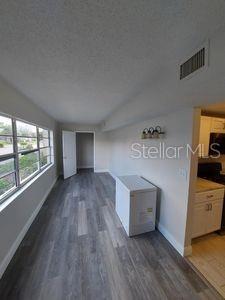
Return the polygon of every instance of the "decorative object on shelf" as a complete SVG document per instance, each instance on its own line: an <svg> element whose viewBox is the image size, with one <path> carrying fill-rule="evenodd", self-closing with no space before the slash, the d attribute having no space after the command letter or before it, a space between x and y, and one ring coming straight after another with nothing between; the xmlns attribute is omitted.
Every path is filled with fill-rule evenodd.
<svg viewBox="0 0 225 300"><path fill-rule="evenodd" d="M144 139L146 139L155 138L155 139L160 137L165 133L163 132L162 131L162 130L160 126L157 126L154 128L155 127L145 128L142 132L141 138Z"/></svg>
<svg viewBox="0 0 225 300"><path fill-rule="evenodd" d="M152 138L154 133L154 128L152 127L151 126L148 130L147 138Z"/></svg>
<svg viewBox="0 0 225 300"><path fill-rule="evenodd" d="M141 137L142 139L146 139L148 134L148 128L145 128L142 132L142 136Z"/></svg>

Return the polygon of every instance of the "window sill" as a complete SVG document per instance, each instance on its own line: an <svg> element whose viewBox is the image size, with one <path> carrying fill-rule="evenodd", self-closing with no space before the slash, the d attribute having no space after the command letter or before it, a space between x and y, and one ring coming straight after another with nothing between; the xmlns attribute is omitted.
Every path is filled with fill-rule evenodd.
<svg viewBox="0 0 225 300"><path fill-rule="evenodd" d="M13 194L8 196L1 204L0 202L0 213L11 203L20 195L29 187L38 179L46 172L54 166L54 163L51 163L50 165L45 168L35 176L26 183L21 187L17 190L14 191L16 192L12 192Z"/></svg>

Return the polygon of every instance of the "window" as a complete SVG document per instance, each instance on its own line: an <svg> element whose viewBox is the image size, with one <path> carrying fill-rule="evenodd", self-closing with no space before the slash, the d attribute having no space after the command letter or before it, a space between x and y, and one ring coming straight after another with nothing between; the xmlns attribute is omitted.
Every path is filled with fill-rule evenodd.
<svg viewBox="0 0 225 300"><path fill-rule="evenodd" d="M53 137L53 132L45 128L44 128L6 116L0 116L0 203L9 195L18 189L30 179L43 170L47 166L54 162Z"/></svg>
<svg viewBox="0 0 225 300"><path fill-rule="evenodd" d="M8 192L16 188L15 163L15 157L13 143L13 132L12 119L7 117L1 116L0 117L0 171L0 199L5 196Z"/></svg>
<svg viewBox="0 0 225 300"><path fill-rule="evenodd" d="M19 121L16 121L17 137L17 146L19 151L38 149L37 140L37 130L36 126L30 125L30 124Z"/></svg>
<svg viewBox="0 0 225 300"><path fill-rule="evenodd" d="M13 152L13 140L12 121L11 119L6 117L0 116L0 153L1 157L3 155L12 154Z"/></svg>
<svg viewBox="0 0 225 300"><path fill-rule="evenodd" d="M38 172L39 168L39 164L38 143L38 134L36 126L23 122L16 120L17 145L18 152L19 172L19 179L21 183L25 181L35 173Z"/></svg>
<svg viewBox="0 0 225 300"><path fill-rule="evenodd" d="M51 157L50 142L50 138L49 131L42 128L38 128L39 138L40 156L40 165L42 169L45 165L51 163Z"/></svg>

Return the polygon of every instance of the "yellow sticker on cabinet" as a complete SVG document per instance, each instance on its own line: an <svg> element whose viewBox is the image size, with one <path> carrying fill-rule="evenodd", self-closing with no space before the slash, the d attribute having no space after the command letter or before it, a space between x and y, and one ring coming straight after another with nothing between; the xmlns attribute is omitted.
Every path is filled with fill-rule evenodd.
<svg viewBox="0 0 225 300"><path fill-rule="evenodd" d="M149 213L153 211L153 209L151 208L147 208L147 212L149 212Z"/></svg>

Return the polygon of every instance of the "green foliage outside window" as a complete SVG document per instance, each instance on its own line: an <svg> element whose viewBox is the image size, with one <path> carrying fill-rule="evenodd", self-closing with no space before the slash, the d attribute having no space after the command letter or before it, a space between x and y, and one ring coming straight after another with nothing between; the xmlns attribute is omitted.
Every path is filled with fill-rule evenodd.
<svg viewBox="0 0 225 300"><path fill-rule="evenodd" d="M0 122L0 135L11 135L12 133L12 126L8 124L3 123L5 122Z"/></svg>
<svg viewBox="0 0 225 300"><path fill-rule="evenodd" d="M27 179L40 170L51 162L50 155L50 141L49 143L50 135L49 130L38 127L25 122L14 119L16 131L14 131L12 124L13 118L5 116L0 116L0 156L2 160L0 162L0 196L4 194L12 188L16 186L16 177L15 162L17 158L14 153L14 149L18 149L18 156L19 172L18 174L20 183L23 183ZM17 134L17 145L13 143L13 135ZM25 152L31 150L36 150L33 152L27 153ZM39 137L39 146L37 142ZM40 160L38 159L40 154Z"/></svg>
<svg viewBox="0 0 225 300"><path fill-rule="evenodd" d="M37 152L33 152L28 154L22 155L19 159L19 169L21 181L25 179L32 174L38 170L38 156Z"/></svg>
<svg viewBox="0 0 225 300"><path fill-rule="evenodd" d="M15 184L14 179L13 181L12 176L13 176L15 175L10 175L5 177L4 177L0 179L0 195L4 194L7 191L12 188Z"/></svg>

